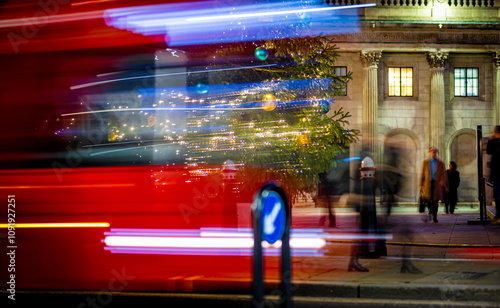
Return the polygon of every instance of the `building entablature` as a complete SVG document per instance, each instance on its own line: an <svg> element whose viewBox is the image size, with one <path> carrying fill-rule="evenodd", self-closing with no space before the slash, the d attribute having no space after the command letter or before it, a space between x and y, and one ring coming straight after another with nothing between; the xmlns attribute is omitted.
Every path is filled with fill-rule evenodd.
<svg viewBox="0 0 500 308"><path fill-rule="evenodd" d="M380 44L389 43L393 45L398 44L405 45L414 43L423 44L440 44L438 45L449 44L466 45L470 47L472 45L495 45L500 46L500 31L477 30L444 31L434 30L436 31L422 30L419 31L404 29L399 30L383 31L368 31L362 30L361 32L334 36L335 43L361 43Z"/></svg>
<svg viewBox="0 0 500 308"><path fill-rule="evenodd" d="M363 9L362 15L362 19L368 22L379 22L383 21L398 22L417 22L458 23L462 22L471 23L498 23L500 20L500 0L377 0L373 1L367 0L327 0L326 2L332 5L345 5L363 3L375 3L376 6Z"/></svg>
<svg viewBox="0 0 500 308"><path fill-rule="evenodd" d="M451 54L480 54L491 53L492 55L500 52L500 45L478 45L472 46L448 45L445 46L437 44L428 44L430 45L416 43L412 44L408 44L396 45L388 43L372 44L374 43L340 43L333 39L333 42L339 49L341 53L358 53L361 51L366 51L371 50L376 51L380 51L384 53L416 53L439 52L445 52Z"/></svg>

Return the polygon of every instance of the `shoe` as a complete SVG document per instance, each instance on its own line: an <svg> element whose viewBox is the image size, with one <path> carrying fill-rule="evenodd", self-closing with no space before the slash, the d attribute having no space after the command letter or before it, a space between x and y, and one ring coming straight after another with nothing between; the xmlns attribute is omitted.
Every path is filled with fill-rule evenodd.
<svg viewBox="0 0 500 308"><path fill-rule="evenodd" d="M349 272L353 271L368 272L369 270L361 265L359 263L357 260L351 259L350 263L349 261L348 270Z"/></svg>
<svg viewBox="0 0 500 308"><path fill-rule="evenodd" d="M322 216L319 221L318 225L321 226L323 226L325 224L326 218L325 216Z"/></svg>
<svg viewBox="0 0 500 308"><path fill-rule="evenodd" d="M405 273L407 272L413 274L422 274L423 272L417 268L411 263L403 263L402 267L401 268L401 273Z"/></svg>
<svg viewBox="0 0 500 308"><path fill-rule="evenodd" d="M423 215L425 216L421 217L421 220L425 223L426 223L430 220L429 219L428 215Z"/></svg>
<svg viewBox="0 0 500 308"><path fill-rule="evenodd" d="M434 223L438 223L439 221L436 219L433 220Z"/></svg>
<svg viewBox="0 0 500 308"><path fill-rule="evenodd" d="M329 217L328 217L330 222L329 225L329 227L336 227L336 217L333 215L329 215Z"/></svg>

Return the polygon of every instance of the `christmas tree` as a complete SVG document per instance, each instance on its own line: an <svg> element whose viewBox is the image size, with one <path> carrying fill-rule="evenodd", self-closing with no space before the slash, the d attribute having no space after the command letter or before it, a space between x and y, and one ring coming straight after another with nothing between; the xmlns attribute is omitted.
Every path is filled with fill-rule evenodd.
<svg viewBox="0 0 500 308"><path fill-rule="evenodd" d="M332 108L334 96L342 94L342 89L351 77L351 73L341 77L335 75L335 61L338 55L336 46L326 37L307 37L282 40L275 40L259 43L246 43L221 45L215 50L207 51L206 57L212 60L206 67L209 74L192 74L189 83L193 93L192 104L200 106L199 110L191 113L188 119L189 132L187 139L195 142L188 145L188 163L199 165L214 162L220 163L229 159L242 168L239 173L242 179L252 178L260 182L269 179L277 180L290 195L292 200L300 194L314 192L319 181L319 174L324 173L335 166L334 157L343 152L345 147L357 139L358 131L348 129L350 114L341 108ZM196 73L202 68L193 68ZM256 187L245 187L252 191Z"/></svg>

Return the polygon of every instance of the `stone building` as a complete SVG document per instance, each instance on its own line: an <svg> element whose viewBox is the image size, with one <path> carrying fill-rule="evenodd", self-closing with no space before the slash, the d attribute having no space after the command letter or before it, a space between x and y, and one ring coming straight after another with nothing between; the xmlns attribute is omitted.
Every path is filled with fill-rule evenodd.
<svg viewBox="0 0 500 308"><path fill-rule="evenodd" d="M376 0L376 6L360 10L362 27L361 32L335 36L333 41L339 49L341 56L336 63L339 76L351 70L353 79L347 84L344 96L336 97L335 108L342 107L353 115L349 123L361 132L360 142L351 146L351 153L358 152L362 149L369 149L380 163L388 146L394 145L401 149L399 167L407 176L399 201L415 202L418 195L418 181L422 161L427 158L429 145L439 148L439 156L447 165L450 160L456 161L462 178L459 194L459 202L477 202L476 131L478 125L482 125L483 136L489 136L495 124L500 123L500 1L428 0ZM355 4L347 1L329 1L333 5Z"/></svg>

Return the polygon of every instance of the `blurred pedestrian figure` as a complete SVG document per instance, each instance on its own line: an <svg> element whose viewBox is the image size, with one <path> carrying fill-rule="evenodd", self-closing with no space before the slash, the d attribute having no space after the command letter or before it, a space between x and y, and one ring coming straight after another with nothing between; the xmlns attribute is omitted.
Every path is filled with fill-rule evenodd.
<svg viewBox="0 0 500 308"><path fill-rule="evenodd" d="M423 161L419 184L423 200L427 203L434 222L438 223L437 215L438 207L438 202L443 199L443 191L449 191L446 170L444 162L438 159L438 151L436 147L429 147L429 159ZM425 216L424 221L428 222L427 216Z"/></svg>
<svg viewBox="0 0 500 308"><path fill-rule="evenodd" d="M333 172L335 172L334 167L332 167L326 176L324 173L319 175L320 181L320 190L317 197L320 198L322 197L326 199L327 203L327 208L326 211L328 212L321 216L319 222L319 226L323 226L325 223L328 215L329 223L328 227L336 227L336 218L331 198L331 194L335 192L334 191L335 181L331 180L328 176Z"/></svg>
<svg viewBox="0 0 500 308"><path fill-rule="evenodd" d="M390 145L385 148L384 155L383 164L380 171L377 172L377 182L381 183L381 202L382 206L385 210L385 215L382 216L379 232L382 234L388 233L391 228L388 221L396 200L396 196L400 190L404 176L398 167L400 152L395 146ZM384 239L379 239L377 242L377 251L380 256L387 256L387 251L386 244Z"/></svg>
<svg viewBox="0 0 500 308"><path fill-rule="evenodd" d="M449 187L449 191L444 193L444 197L445 209L446 213L454 214L455 209L457 202L457 192L460 182L460 174L457 170L457 165L455 161L450 161L448 165L447 175L448 179Z"/></svg>
<svg viewBox="0 0 500 308"><path fill-rule="evenodd" d="M492 223L497 224L500 220L500 126L495 126L493 134L491 135L487 144L487 154L492 155L490 166L491 170L491 174L490 179L493 183L493 191L494 199L496 207L496 212L495 217Z"/></svg>
<svg viewBox="0 0 500 308"><path fill-rule="evenodd" d="M349 262L348 267L348 271L354 271L367 272L370 270L360 265L359 260L360 256L366 255L368 251L368 247L366 242L359 241L354 243L351 247L351 253ZM353 204L356 210L361 213L361 204L362 200L361 189L361 175L359 170L357 170L356 173L354 192L349 199ZM362 232L363 232L362 221L358 216L358 223ZM359 168L361 165L359 163Z"/></svg>
<svg viewBox="0 0 500 308"><path fill-rule="evenodd" d="M354 182L353 193L349 199L352 204L359 213L358 221L360 234L368 234L375 231L376 227L376 219L374 191L375 188L374 183L375 183L374 179L362 179L361 166L362 168L362 161L358 160L356 163ZM356 241L351 247L351 254L348 266L348 271L354 271L367 272L370 271L359 263L359 259L361 256L368 257L374 257L375 251L375 247L370 247L371 242L363 241ZM364 183L361 181L367 181Z"/></svg>
<svg viewBox="0 0 500 308"><path fill-rule="evenodd" d="M384 230L387 232L392 229L395 237L400 237L402 242L410 242L413 234L411 224L405 222L396 226L390 218L390 215L396 200L395 196L400 191L404 181L404 173L402 175L399 157L402 155L401 150L393 146L388 146L385 153L382 177L382 201L385 207ZM411 258L412 253L410 245L405 245L402 251L402 260L401 273L421 274L423 272L413 265Z"/></svg>
<svg viewBox="0 0 500 308"><path fill-rule="evenodd" d="M404 176L401 174L401 170L398 165L398 159L400 155L399 151L396 147L392 146L388 146L385 151L384 163L382 173L382 201L385 208L386 215L389 216L392 211L392 207L395 201L395 195L397 195L401 188L402 183Z"/></svg>
<svg viewBox="0 0 500 308"><path fill-rule="evenodd" d="M318 195L325 197L327 202L327 206L326 213L320 217L319 225L324 226L328 215L329 223L328 227L336 227L336 217L334 207L335 202L333 202L332 198L340 197L340 196L349 192L350 171L349 162L354 158L344 157L346 155L341 155L335 159L335 164L330 169L327 174L319 174L321 191Z"/></svg>

